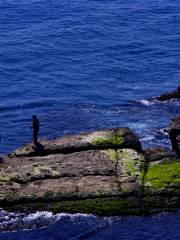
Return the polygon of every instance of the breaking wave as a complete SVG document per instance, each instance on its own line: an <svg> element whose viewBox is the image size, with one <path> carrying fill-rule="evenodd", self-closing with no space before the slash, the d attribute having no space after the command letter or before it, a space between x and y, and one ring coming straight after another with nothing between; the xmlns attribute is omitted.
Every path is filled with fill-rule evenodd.
<svg viewBox="0 0 180 240"><path fill-rule="evenodd" d="M34 229L45 227L50 225L58 221L63 219L67 219L67 218L72 220L79 217L84 218L88 217L95 218L95 216L86 214L69 214L63 213L53 214L52 212L44 211L38 211L35 213L28 214L22 213L9 212L2 209L0 209L0 231L4 232L11 231L23 230Z"/></svg>

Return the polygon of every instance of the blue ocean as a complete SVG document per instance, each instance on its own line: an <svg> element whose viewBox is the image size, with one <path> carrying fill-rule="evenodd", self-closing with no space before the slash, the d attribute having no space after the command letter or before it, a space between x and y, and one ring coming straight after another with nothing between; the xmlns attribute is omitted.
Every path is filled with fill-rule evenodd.
<svg viewBox="0 0 180 240"><path fill-rule="evenodd" d="M31 118L35 113L41 121L40 134L40 139L52 139L57 137L81 132L107 128L127 126L133 129L138 135L144 147L156 145L170 146L169 141L163 130L168 127L172 117L180 114L180 101L157 102L151 99L161 94L175 90L180 84L180 2L176 0L110 0L17 0L0 0L0 7L0 149L0 154L6 154L21 145L32 141ZM45 240L93 239L130 240L140 239L145 240L180 240L179 226L180 214L165 214L146 218L98 218L94 216L82 215L68 215L60 213L57 217L49 213L38 213L32 216L17 215L0 210L0 230L6 230L6 233L0 233L0 240L20 239ZM30 219L27 224L26 218Z"/></svg>

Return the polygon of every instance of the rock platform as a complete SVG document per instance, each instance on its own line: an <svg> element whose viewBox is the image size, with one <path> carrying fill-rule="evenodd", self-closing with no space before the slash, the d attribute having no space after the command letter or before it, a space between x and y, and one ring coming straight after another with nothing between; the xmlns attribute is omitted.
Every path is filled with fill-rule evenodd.
<svg viewBox="0 0 180 240"><path fill-rule="evenodd" d="M169 210L174 210L180 207L180 163L177 153L169 149L161 148L157 148L142 150L141 144L136 135L130 128L117 128L69 136L49 141L42 141L37 146L30 144L21 147L7 156L1 157L0 168L0 207L10 210L18 210L29 212L40 210L50 210L54 212L76 212L89 213L101 215L134 215L149 214Z"/></svg>

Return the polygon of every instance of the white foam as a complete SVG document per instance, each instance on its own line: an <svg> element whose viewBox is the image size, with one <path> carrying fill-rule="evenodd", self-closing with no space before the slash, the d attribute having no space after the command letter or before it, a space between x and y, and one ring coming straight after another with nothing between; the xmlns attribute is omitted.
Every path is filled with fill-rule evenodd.
<svg viewBox="0 0 180 240"><path fill-rule="evenodd" d="M71 214L63 213L53 214L52 212L44 211L37 211L36 213L28 214L28 215L21 213L13 213L5 211L2 209L0 209L0 231L13 231L17 229L25 230L30 229L45 227L55 222L67 217L73 220L76 218L80 217L84 218L91 217L96 218L95 216L86 214L81 214L79 213L75 214Z"/></svg>
<svg viewBox="0 0 180 240"><path fill-rule="evenodd" d="M155 139L155 137L150 135L148 135L146 136L141 138L141 141L153 141L151 140Z"/></svg>
<svg viewBox="0 0 180 240"><path fill-rule="evenodd" d="M155 101L151 100L142 99L144 100L139 100L138 102L146 106L150 106L155 104Z"/></svg>
<svg viewBox="0 0 180 240"><path fill-rule="evenodd" d="M39 212L39 211L33 214L30 214L22 219L25 221L30 222L40 218L43 218L50 219L54 217L52 213L53 212Z"/></svg>
<svg viewBox="0 0 180 240"><path fill-rule="evenodd" d="M169 136L168 132L168 128L162 128L157 131L166 136Z"/></svg>

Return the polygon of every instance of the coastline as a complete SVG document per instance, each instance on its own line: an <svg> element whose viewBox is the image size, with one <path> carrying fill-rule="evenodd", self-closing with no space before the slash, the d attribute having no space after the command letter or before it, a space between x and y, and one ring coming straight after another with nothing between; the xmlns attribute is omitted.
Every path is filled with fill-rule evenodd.
<svg viewBox="0 0 180 240"><path fill-rule="evenodd" d="M21 147L10 154L1 157L0 182L0 204L5 210L31 212L38 210L52 211L56 213L62 211L70 213L89 213L99 215L147 215L167 211L174 211L180 207L180 161L178 136L179 136L180 119L175 117L170 126L169 134L172 144L173 150L161 147L156 147L148 149L143 149L139 140L135 133L129 128L120 128L97 131L64 137L49 141L42 141L38 145L30 144Z"/></svg>

